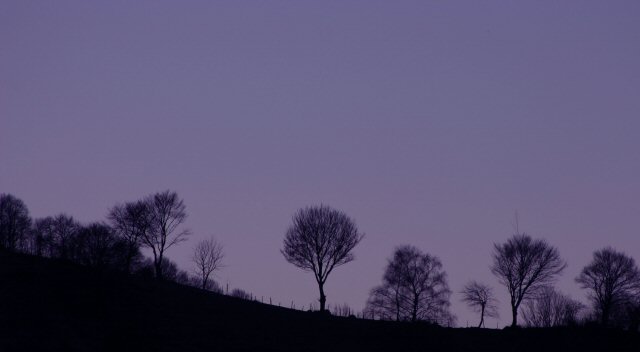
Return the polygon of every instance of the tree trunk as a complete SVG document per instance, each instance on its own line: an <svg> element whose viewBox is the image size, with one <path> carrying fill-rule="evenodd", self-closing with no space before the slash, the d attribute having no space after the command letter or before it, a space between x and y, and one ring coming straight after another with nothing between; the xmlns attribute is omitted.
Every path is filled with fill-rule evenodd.
<svg viewBox="0 0 640 352"><path fill-rule="evenodd" d="M512 307L512 322L511 327L516 327L517 325L517 308L514 304Z"/></svg>
<svg viewBox="0 0 640 352"><path fill-rule="evenodd" d="M324 294L323 284L322 282L318 282L320 295L320 300L319 298L320 306L320 311L323 312L325 311L326 297L325 292Z"/></svg>
<svg viewBox="0 0 640 352"><path fill-rule="evenodd" d="M480 322L478 326L478 328L483 327L484 323L484 317L485 307L483 304L481 307L481 317Z"/></svg>
<svg viewBox="0 0 640 352"><path fill-rule="evenodd" d="M156 275L156 279L161 280L162 280L163 276L162 269L162 265L163 257L161 253L156 259L155 266Z"/></svg>
<svg viewBox="0 0 640 352"><path fill-rule="evenodd" d="M133 259L135 255L136 249L135 245L130 245L128 251L127 256L125 260L125 269L128 274L132 272L132 267Z"/></svg>
<svg viewBox="0 0 640 352"><path fill-rule="evenodd" d="M606 306L605 304L602 310L601 322L604 327L607 327L609 322L609 311L608 303Z"/></svg>

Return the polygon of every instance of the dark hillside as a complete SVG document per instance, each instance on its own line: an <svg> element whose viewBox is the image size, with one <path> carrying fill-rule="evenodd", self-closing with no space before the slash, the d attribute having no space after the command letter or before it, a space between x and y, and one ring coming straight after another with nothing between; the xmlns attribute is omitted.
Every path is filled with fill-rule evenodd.
<svg viewBox="0 0 640 352"><path fill-rule="evenodd" d="M260 351L375 351L379 350L434 351L640 351L640 334L612 330L562 329L529 329L511 330L449 329L420 324L396 323L321 316L317 314L292 310L215 294L188 287L110 273L97 274L84 267L31 256L2 253L0 259L0 351L31 350L96 351L100 350L179 351L251 350Z"/></svg>

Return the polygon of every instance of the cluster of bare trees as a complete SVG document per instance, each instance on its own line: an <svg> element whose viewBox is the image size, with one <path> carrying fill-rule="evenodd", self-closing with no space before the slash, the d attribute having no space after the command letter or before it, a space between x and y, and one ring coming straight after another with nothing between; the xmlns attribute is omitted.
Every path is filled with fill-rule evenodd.
<svg viewBox="0 0 640 352"><path fill-rule="evenodd" d="M32 220L25 203L10 194L0 194L0 249L75 262L99 270L114 270L145 275L195 286L205 290L221 292L221 288L213 279L214 273L223 267L223 247L213 237L196 243L192 259L195 268L191 274L181 270L166 257L167 250L188 239L190 231L183 226L187 217L185 204L174 191L163 191L134 201L116 205L109 210L106 221L81 224L69 215L61 214ZM520 312L526 325L543 327L564 326L591 320L605 326L615 326L637 330L640 325L640 270L632 257L609 247L596 251L591 261L575 280L587 292L592 308L587 314L585 305L554 289L552 285L567 266L557 249L545 241L519 232L516 218L516 233L503 243L494 243L491 270L508 292L513 327L517 325ZM438 258L411 245L405 245L396 248L388 262L381 283L370 291L363 317L401 321L426 321L451 326L456 318L449 312L451 291L441 262ZM343 212L324 205L302 208L296 212L286 233L281 253L288 262L313 274L319 289L320 311L325 311L327 298L324 288L329 275L334 269L354 260L353 250L364 237L353 220ZM485 317L497 317L497 303L492 287L472 280L461 289L462 301L479 314L478 328L484 326ZM231 294L246 299L247 292L236 289ZM338 309L342 315L352 314L351 309L346 306ZM148 260L141 254L145 249L152 254Z"/></svg>
<svg viewBox="0 0 640 352"><path fill-rule="evenodd" d="M156 277L163 279L163 265L166 250L185 240L190 233L188 229L181 228L187 217L185 204L175 192L166 191L148 196L141 200L114 206L109 212L108 217L123 238L127 239L131 246L141 246L151 250L153 257L153 264Z"/></svg>
<svg viewBox="0 0 640 352"><path fill-rule="evenodd" d="M583 314L586 309L585 305L564 294L558 292L551 286L566 266L565 262L561 259L557 249L542 240L536 240L525 234L517 233L504 243L494 245L492 272L498 277L509 293L512 316L512 326L516 326L520 305L525 301L523 312L525 324L529 326L545 327L573 325L582 322L596 322L603 326L614 326L637 330L640 324L640 270L632 257L608 247L595 252L591 263L585 266L576 280L582 288L587 290L592 306L591 313Z"/></svg>
<svg viewBox="0 0 640 352"><path fill-rule="evenodd" d="M503 243L494 243L491 271L507 289L511 313L511 326L518 326L518 315L521 311L526 325L544 327L573 325L585 321L585 306L572 298L555 290L552 286L567 265L557 249L542 239L535 239L525 233L519 233L516 217L516 234ZM447 286L446 274L439 259L412 246L407 245L396 248L383 276L382 284L372 289L362 316L373 318L402 321L427 321L450 325L456 319L449 311L451 290ZM336 267L354 260L352 249L363 239L354 222L344 213L322 205L301 209L294 215L292 224L286 234L282 253L287 261L306 271L312 272L318 284L320 293L320 309L325 310L326 295L324 291L324 284L330 272ZM617 325L637 330L640 320L640 272L633 259L609 247L594 253L593 262L585 267L576 281L588 291L592 306L591 319L609 327L613 316ZM480 314L478 327L484 326L485 317L498 317L497 302L492 287L472 280L461 291L462 301Z"/></svg>
<svg viewBox="0 0 640 352"><path fill-rule="evenodd" d="M2 195L0 202L14 202L13 208L17 204L24 208L20 214L21 219L17 220L3 214L0 218L7 222L29 224L16 233L14 227L7 230L4 226L0 226L4 238L12 238L1 247L9 251L23 252L39 256L53 258L74 262L101 270L113 269L118 270L124 269L128 263L140 257L140 251L136 246L135 251L130 251L126 240L118 236L116 232L107 224L99 222L90 223L85 225L81 224L69 215L62 214L31 220L23 203L12 196Z"/></svg>
<svg viewBox="0 0 640 352"><path fill-rule="evenodd" d="M27 208L22 201L9 194L0 194L0 248L11 250L15 250L25 246L25 241L31 225L31 219Z"/></svg>
<svg viewBox="0 0 640 352"><path fill-rule="evenodd" d="M422 252L414 246L405 246L397 248L384 276L382 285L373 289L364 315L376 318L415 321L422 320L440 323L451 324L453 317L448 311L450 291L447 284L446 275L438 258ZM286 233L282 253L287 261L304 270L312 272L318 285L320 296L320 311L326 311L326 295L323 286L333 269L354 260L353 249L365 236L358 231L355 222L344 213L324 205L301 208L293 217L292 224Z"/></svg>
<svg viewBox="0 0 640 352"><path fill-rule="evenodd" d="M25 204L19 199L9 194L0 194L0 248L8 251L19 252L73 262L100 270L111 270L139 274L195 286L210 290L218 290L219 286L212 280L213 273L222 267L223 250L221 245L213 238L202 241L196 245L193 258L195 268L193 275L181 270L165 256L166 251L173 246L186 240L190 232L182 227L187 217L185 204L175 191L163 191L136 201L116 205L109 210L107 217L108 222L97 222L82 224L69 215L61 214L32 220ZM141 252L146 249L152 253L152 260L145 259Z"/></svg>
<svg viewBox="0 0 640 352"><path fill-rule="evenodd" d="M450 303L449 299L451 292L447 284L446 275L438 258L423 252L413 246L406 245L397 248L389 261L383 277L382 284L372 289L365 310L365 315L381 319L401 321L425 321L447 325L451 325L454 319L449 310Z"/></svg>

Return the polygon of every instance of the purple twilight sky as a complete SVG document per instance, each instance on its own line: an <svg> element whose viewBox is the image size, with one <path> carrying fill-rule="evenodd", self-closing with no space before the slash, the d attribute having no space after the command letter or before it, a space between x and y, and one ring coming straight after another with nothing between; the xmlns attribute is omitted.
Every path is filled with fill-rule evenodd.
<svg viewBox="0 0 640 352"><path fill-rule="evenodd" d="M279 251L293 212L306 205L324 203L347 212L367 236L356 250L357 260L334 271L326 284L329 304L345 303L362 310L370 288L380 283L386 261L397 244L412 244L442 259L453 292L452 308L462 326L477 319L460 301L459 290L470 278L493 284L501 302L500 326L510 321L506 291L489 272L492 244L511 236L513 212L519 210L521 229L558 247L569 265L557 284L562 291L585 300L574 279L594 250L610 244L640 260L640 1L414 1L0 1L0 191L22 198L35 218L66 212L84 222L104 219L109 206L167 189L176 190L186 203L193 237L167 254L184 269L191 269L190 253L197 240L213 235L225 245L226 265L216 279L286 305L315 303L318 293L312 276L286 263Z"/></svg>

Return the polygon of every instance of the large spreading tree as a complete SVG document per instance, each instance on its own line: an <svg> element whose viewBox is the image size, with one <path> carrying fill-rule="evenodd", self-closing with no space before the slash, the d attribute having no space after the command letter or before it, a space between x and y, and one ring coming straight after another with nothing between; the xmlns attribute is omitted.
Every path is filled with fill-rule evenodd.
<svg viewBox="0 0 640 352"><path fill-rule="evenodd" d="M283 248L281 252L287 261L303 270L312 272L318 285L320 294L320 311L325 311L326 297L324 286L329 274L337 267L354 260L353 249L363 238L354 221L341 211L326 206L325 205L307 207L299 210L293 217L293 222L286 233Z"/></svg>
<svg viewBox="0 0 640 352"><path fill-rule="evenodd" d="M580 284L582 288L590 290L589 296L599 317L601 325L608 326L612 314L626 304L633 301L634 296L640 293L640 271L636 265L634 259L621 252L617 251L609 247L594 252L592 261L589 265L585 266L576 280Z"/></svg>
<svg viewBox="0 0 640 352"><path fill-rule="evenodd" d="M532 238L524 233L515 235L502 244L494 244L493 263L491 270L508 290L510 297L510 302L512 314L512 327L517 326L518 310L522 302L544 287L552 283L567 265L560 257L558 250L543 240Z"/></svg>

